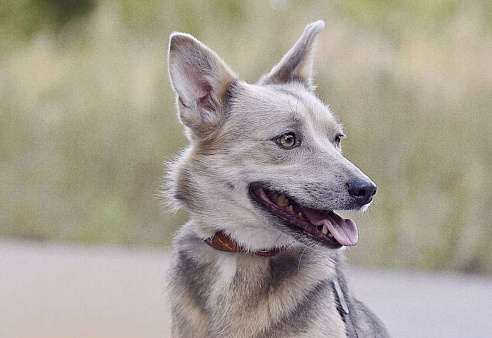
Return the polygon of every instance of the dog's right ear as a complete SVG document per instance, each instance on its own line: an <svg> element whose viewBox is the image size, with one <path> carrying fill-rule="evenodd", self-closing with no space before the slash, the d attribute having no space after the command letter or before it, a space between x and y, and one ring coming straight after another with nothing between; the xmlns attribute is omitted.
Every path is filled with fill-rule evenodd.
<svg viewBox="0 0 492 338"><path fill-rule="evenodd" d="M189 34L181 33L173 33L170 37L168 60L169 73L172 85L177 94L179 115L181 122L190 129L199 138L205 137L215 129L223 118L224 112L222 105L222 100L231 82L235 80L236 76L222 60L209 48Z"/></svg>

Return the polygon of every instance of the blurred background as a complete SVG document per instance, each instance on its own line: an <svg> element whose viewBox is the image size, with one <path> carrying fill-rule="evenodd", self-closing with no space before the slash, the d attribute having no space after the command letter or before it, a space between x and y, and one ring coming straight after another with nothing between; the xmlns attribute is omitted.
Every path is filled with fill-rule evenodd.
<svg viewBox="0 0 492 338"><path fill-rule="evenodd" d="M349 137L344 143L344 153L378 184L378 195L369 214L353 216L359 224L361 241L349 254L351 264L399 268L450 270L492 274L492 60L492 6L490 1L441 0L389 1L370 0L324 1L261 0L256 1L58 0L4 0L0 14L0 236L41 241L162 247L168 246L174 232L187 216L168 214L156 196L165 170L164 164L186 144L175 114L175 98L167 76L166 52L169 34L175 30L191 33L214 49L244 79L253 83L279 60L311 20L324 19L327 27L320 37L315 69L318 92L344 124Z"/></svg>
<svg viewBox="0 0 492 338"><path fill-rule="evenodd" d="M244 79L252 83L271 69L312 20L324 19L327 27L320 36L315 67L318 92L344 124L349 138L344 141L344 154L378 184L378 196L368 214L352 216L359 225L360 243L348 252L350 265L397 271L440 271L479 274L490 280L492 272L492 2L485 0L425 0L403 1L360 0L257 0L253 1L187 0L3 0L0 10L0 246L6 262L28 280L37 280L47 265L67 267L53 280L45 280L46 288L65 280L69 269L82 263L82 258L68 259L78 251L98 268L69 275L78 282L89 276L102 276L116 266L112 260L102 263L107 247L118 247L126 258L137 248L146 252L166 252L177 228L186 220L186 213L168 214L157 196L165 169L164 162L170 160L186 143L175 113L175 97L168 80L166 56L169 33L177 30L191 33L215 50ZM129 270L125 260L112 278L122 271L135 271L159 256L139 255L142 261ZM16 280L2 289L4 300L22 285ZM66 297L84 296L85 284L76 292L68 289ZM62 247L51 256L38 248ZM46 260L34 269L33 257ZM48 308L42 299L36 311ZM135 290L146 279L135 283ZM32 295L24 294L27 304Z"/></svg>

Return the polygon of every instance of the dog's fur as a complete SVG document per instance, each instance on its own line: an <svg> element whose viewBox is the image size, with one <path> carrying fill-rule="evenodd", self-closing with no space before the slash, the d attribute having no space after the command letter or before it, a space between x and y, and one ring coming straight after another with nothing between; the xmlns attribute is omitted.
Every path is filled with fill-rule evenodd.
<svg viewBox="0 0 492 338"><path fill-rule="evenodd" d="M315 96L312 80L312 65L316 37L325 25L321 20L308 26L299 40L274 68L255 85L240 80L214 52L189 34L173 33L170 38L169 53L169 73L177 98L179 116L191 145L170 165L168 191L179 205L189 212L191 219L180 231L175 240L169 292L172 306L173 337L386 337L387 333L380 321L361 303L350 295L342 272L344 250L327 246L304 234L294 231L277 218L263 209L251 197L250 188L256 181L277 191L286 193L302 205L321 210L365 209L369 203L357 204L347 190L347 183L355 179L370 181L359 169L342 156L337 138L342 134L341 128L327 107ZM252 252L275 248L284 248L282 252L271 258L242 252L221 252L202 241L220 231L224 232L242 247ZM289 130L301 138L300 145L287 150L281 147L274 141ZM345 317L341 312L340 296L345 299L349 312ZM341 284L341 295L335 291L335 284Z"/></svg>

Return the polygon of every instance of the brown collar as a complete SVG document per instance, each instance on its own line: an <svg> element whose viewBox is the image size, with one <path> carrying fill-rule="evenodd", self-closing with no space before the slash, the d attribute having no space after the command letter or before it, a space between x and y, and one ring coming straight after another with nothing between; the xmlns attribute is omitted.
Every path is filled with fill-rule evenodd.
<svg viewBox="0 0 492 338"><path fill-rule="evenodd" d="M229 252L247 252L251 253L255 255L264 256L275 256L281 252L286 248L276 248L268 250L250 251L238 245L236 242L223 232L218 232L213 236L205 239L204 241L209 245L215 249L222 251Z"/></svg>

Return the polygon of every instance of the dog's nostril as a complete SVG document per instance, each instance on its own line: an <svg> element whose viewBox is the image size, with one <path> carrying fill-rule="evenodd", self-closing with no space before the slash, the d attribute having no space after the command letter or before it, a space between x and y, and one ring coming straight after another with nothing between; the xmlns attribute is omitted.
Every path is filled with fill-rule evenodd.
<svg viewBox="0 0 492 338"><path fill-rule="evenodd" d="M377 186L376 186L373 184L371 184L372 188L370 195L371 197L375 195L377 191Z"/></svg>
<svg viewBox="0 0 492 338"><path fill-rule="evenodd" d="M348 183L347 184L348 191L351 196L356 198L362 205L369 202L376 192L377 188L372 182L360 179L356 179Z"/></svg>

